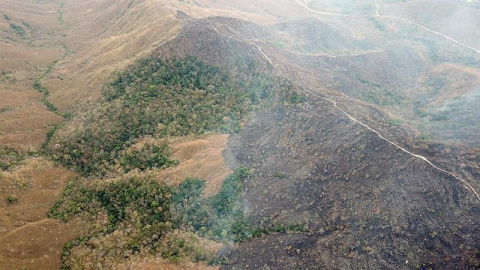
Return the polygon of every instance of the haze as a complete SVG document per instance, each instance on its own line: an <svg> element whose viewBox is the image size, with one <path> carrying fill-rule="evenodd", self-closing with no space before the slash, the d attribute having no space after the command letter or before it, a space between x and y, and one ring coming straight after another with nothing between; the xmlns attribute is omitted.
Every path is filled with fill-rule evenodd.
<svg viewBox="0 0 480 270"><path fill-rule="evenodd" d="M117 0L0 0L0 269L448 269L480 269L480 2L476 0L241 0Z"/></svg>

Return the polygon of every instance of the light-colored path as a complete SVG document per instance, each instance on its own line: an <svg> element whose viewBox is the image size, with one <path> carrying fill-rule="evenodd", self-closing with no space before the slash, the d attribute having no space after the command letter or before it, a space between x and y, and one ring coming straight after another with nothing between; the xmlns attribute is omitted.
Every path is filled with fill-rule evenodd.
<svg viewBox="0 0 480 270"><path fill-rule="evenodd" d="M433 163L425 157L414 153L401 146L394 142L386 138L379 132L373 128L359 120L355 118L337 105L337 102L327 97L320 95L302 87L300 83L294 82L296 84L300 86L303 90L311 95L329 102L338 110L343 114L347 116L350 120L360 125L377 135L381 139L398 149L404 152L413 157L421 160L425 162L433 168L454 178L464 184L468 188L472 191L480 203L480 196L473 186L465 180L450 172L439 167ZM282 73L274 64L270 57L267 56L257 44L249 41L244 41L234 37L224 34L217 29L210 20L207 19L209 23L216 32L221 35L228 38L233 39L237 41L255 46L265 59L271 64L274 69L280 73ZM292 80L290 79L286 77L287 79Z"/></svg>
<svg viewBox="0 0 480 270"><path fill-rule="evenodd" d="M415 26L421 29L439 36L444 38L457 44L473 51L480 54L480 50L454 39L444 34L434 30L428 28L424 26L409 20L400 17L392 16L388 16L380 15L380 8L377 0L375 0L376 9L375 12L375 17L386 19L400 20L401 21ZM345 15L346 14L333 13L317 11L312 9L305 4L299 0L295 0L297 3L309 11L316 14L329 16L346 17L358 16L357 13ZM370 17L367 15L360 15L366 17Z"/></svg>

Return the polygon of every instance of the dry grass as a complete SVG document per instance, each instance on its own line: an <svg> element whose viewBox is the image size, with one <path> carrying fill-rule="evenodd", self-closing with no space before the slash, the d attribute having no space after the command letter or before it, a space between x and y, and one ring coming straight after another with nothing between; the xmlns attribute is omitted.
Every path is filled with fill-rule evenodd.
<svg viewBox="0 0 480 270"><path fill-rule="evenodd" d="M55 4L35 1L0 1L2 8L2 17L0 21L0 29L5 31L0 32L0 70L8 74L0 76L0 146L7 146L25 150L38 150L45 139L45 134L51 126L59 123L62 119L48 111L40 102L42 95L32 88L33 81L41 75L51 62L61 57L63 49L57 45L61 37ZM25 29L27 34L23 36L14 33L10 27L11 22ZM4 20L3 13L9 17L10 21Z"/></svg>
<svg viewBox="0 0 480 270"><path fill-rule="evenodd" d="M75 174L63 168L55 166L50 162L40 158L33 158L26 161L21 165L8 172L0 172L0 269L13 269L25 267L29 269L58 269L60 265L60 253L65 243L81 235L83 226L80 222L75 220L66 225L58 220L46 219L46 213L58 198L63 190L68 180L75 176Z"/></svg>
<svg viewBox="0 0 480 270"><path fill-rule="evenodd" d="M30 223L11 233L3 237L0 237L0 269L59 269L61 264L60 255L64 244L76 238L82 234L82 223L76 220L72 221L67 224L57 220L48 219L44 219L34 223Z"/></svg>
<svg viewBox="0 0 480 270"><path fill-rule="evenodd" d="M172 139L168 142L172 153L171 159L180 161L178 165L165 169L154 169L144 173L150 175L154 178L173 186L177 186L188 178L196 178L206 180L206 185L204 191L204 195L208 197L217 193L220 189L223 182L226 177L233 172L226 164L223 157L223 152L226 148L229 135L223 134L212 134L197 138L178 138ZM139 148L146 142L152 144L161 144L156 140L149 138L136 144L132 147ZM136 171L127 174L133 176L140 173ZM116 181L118 178L102 180L103 181Z"/></svg>
<svg viewBox="0 0 480 270"><path fill-rule="evenodd" d="M8 172L3 172L0 181L0 207L3 211L0 211L0 225L4 230L9 231L19 226L30 222L34 222L44 218L48 210L52 206L63 190L67 181L76 175L75 174L63 168L54 166L52 163L41 158L33 158L26 161L21 165ZM6 199L9 195L16 198L19 202L11 204L7 203Z"/></svg>
<svg viewBox="0 0 480 270"><path fill-rule="evenodd" d="M174 17L176 11L155 0L129 1L95 1L74 1L66 4L64 10L65 21L70 27L66 32L65 42L71 49L73 53L58 65L51 77L45 84L52 92L51 100L61 109L67 109L78 102L90 98L97 98L106 79L113 71L120 70L133 61L152 50L155 46L164 42L175 36L180 28L181 22Z"/></svg>
<svg viewBox="0 0 480 270"><path fill-rule="evenodd" d="M187 178L198 178L206 180L205 192L205 196L210 196L215 194L219 191L226 176L233 172L225 163L223 157L223 151L227 145L228 135L215 135L206 136L205 138L184 142L179 142L172 145L173 159L178 159L181 163L177 166L158 172L158 177L164 179L169 183L176 185L182 182Z"/></svg>

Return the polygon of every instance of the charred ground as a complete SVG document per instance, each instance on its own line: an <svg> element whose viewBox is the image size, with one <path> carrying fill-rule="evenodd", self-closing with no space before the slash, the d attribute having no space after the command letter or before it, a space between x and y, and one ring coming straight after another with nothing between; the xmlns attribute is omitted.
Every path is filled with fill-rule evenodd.
<svg viewBox="0 0 480 270"><path fill-rule="evenodd" d="M183 7L194 15L168 9L154 1L121 2L118 6L98 2L117 23L108 25L85 4L66 3L66 15L82 8L91 20L71 20L72 32L88 33L87 29L96 23L104 25L75 46L77 53L62 60L53 75L44 85L53 91L52 99L61 113L84 95L95 99L70 108L73 117L50 132L44 153L63 165L84 175L72 181L62 180L63 195L56 191L41 210L53 206L48 216L74 224L80 218L86 225L81 237L63 246L62 261L64 268L186 267L189 262L222 264L225 269L475 269L480 266L479 202L471 189L479 189L478 148L467 146L476 144L478 127L469 109L477 108L478 56L408 24L399 24L373 16L360 16L351 20L308 18L281 19L280 23L261 25L249 21L223 17L200 18L217 10L188 4ZM4 203L6 209L23 206L30 193L15 186L17 179L11 173L30 156L10 149L0 165L8 170L7 177L0 176L9 195ZM425 157L471 184L470 189L456 178L390 143L387 139ZM146 10L150 17L158 10L167 15L157 21L144 18L135 24L124 23ZM221 132L232 133L223 156L232 171L225 167L219 153L225 146L225 136L210 134ZM352 120L347 113L381 134L384 138ZM223 169L219 174L207 164L211 159ZM76 85L65 92L70 98L62 97L61 85ZM55 245L78 236L78 230ZM462 110L456 110L463 99L469 102ZM160 46L156 45L174 34L174 38ZM88 87L76 84L87 77ZM9 236L32 227L27 224ZM119 72L105 79L116 66ZM365 11L375 11L370 1ZM103 45L89 50L96 41ZM170 175L181 172L183 179ZM156 25L147 29L138 25ZM453 126L461 118L462 126ZM272 14L281 10L273 7Z"/></svg>

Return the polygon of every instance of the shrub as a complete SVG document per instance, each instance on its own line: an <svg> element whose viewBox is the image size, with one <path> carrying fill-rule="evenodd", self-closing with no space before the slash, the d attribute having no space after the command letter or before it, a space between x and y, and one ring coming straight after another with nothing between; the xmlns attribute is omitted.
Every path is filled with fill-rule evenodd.
<svg viewBox="0 0 480 270"><path fill-rule="evenodd" d="M13 31L14 33L19 35L21 36L25 36L26 34L26 33L25 29L20 26L13 23L10 23L10 27Z"/></svg>
<svg viewBox="0 0 480 270"><path fill-rule="evenodd" d="M124 169L125 172L128 172L134 169L138 169L144 171L148 169L157 168L163 168L172 165L177 165L177 161L169 160L170 152L166 141L159 146L147 143L140 149L133 149L127 152L121 156L120 163Z"/></svg>
<svg viewBox="0 0 480 270"><path fill-rule="evenodd" d="M210 222L208 210L205 205L205 201L203 197L203 191L205 184L205 180L189 178L180 184L178 191L173 193L174 212L176 216L176 223L191 228L196 231L202 229L200 228L210 226Z"/></svg>
<svg viewBox="0 0 480 270"><path fill-rule="evenodd" d="M48 217L62 220L66 222L73 217L82 213L92 216L97 214L100 208L105 210L109 217L110 230L112 230L128 217L128 211L134 211L139 214L141 223L145 225L161 222L166 222L169 218L170 214L168 210L170 206L171 196L171 190L170 188L151 179L129 178L115 182L102 184L98 184L92 187L80 181L70 181L60 199L48 213Z"/></svg>
<svg viewBox="0 0 480 270"><path fill-rule="evenodd" d="M204 198L203 191L205 184L204 180L191 178L187 179L174 189L147 178L130 178L108 183L71 180L61 198L50 211L47 216L67 221L76 216L80 215L89 220L94 220L98 212L107 213L109 225L105 228L91 233L65 245L62 255L62 269L69 269L79 263L78 258L72 258L72 249L77 248L93 251L81 254L94 254L94 249L103 254L101 260L117 260L127 254L137 254L141 252L156 254L175 262L188 258L193 261L205 261L211 264L222 263L223 259L204 249L197 235L220 241L229 241L244 242L251 238L274 233L304 231L304 227L298 224L288 225L277 224L263 227L251 227L243 210L242 192L244 183L250 178L250 170L242 167L226 178L219 193L211 198Z"/></svg>
<svg viewBox="0 0 480 270"><path fill-rule="evenodd" d="M34 154L32 153L23 153L11 148L0 148L0 169L3 170L7 170L17 165L28 156Z"/></svg>
<svg viewBox="0 0 480 270"><path fill-rule="evenodd" d="M18 203L18 198L12 195L8 195L6 198L6 201L8 205L10 205Z"/></svg>

